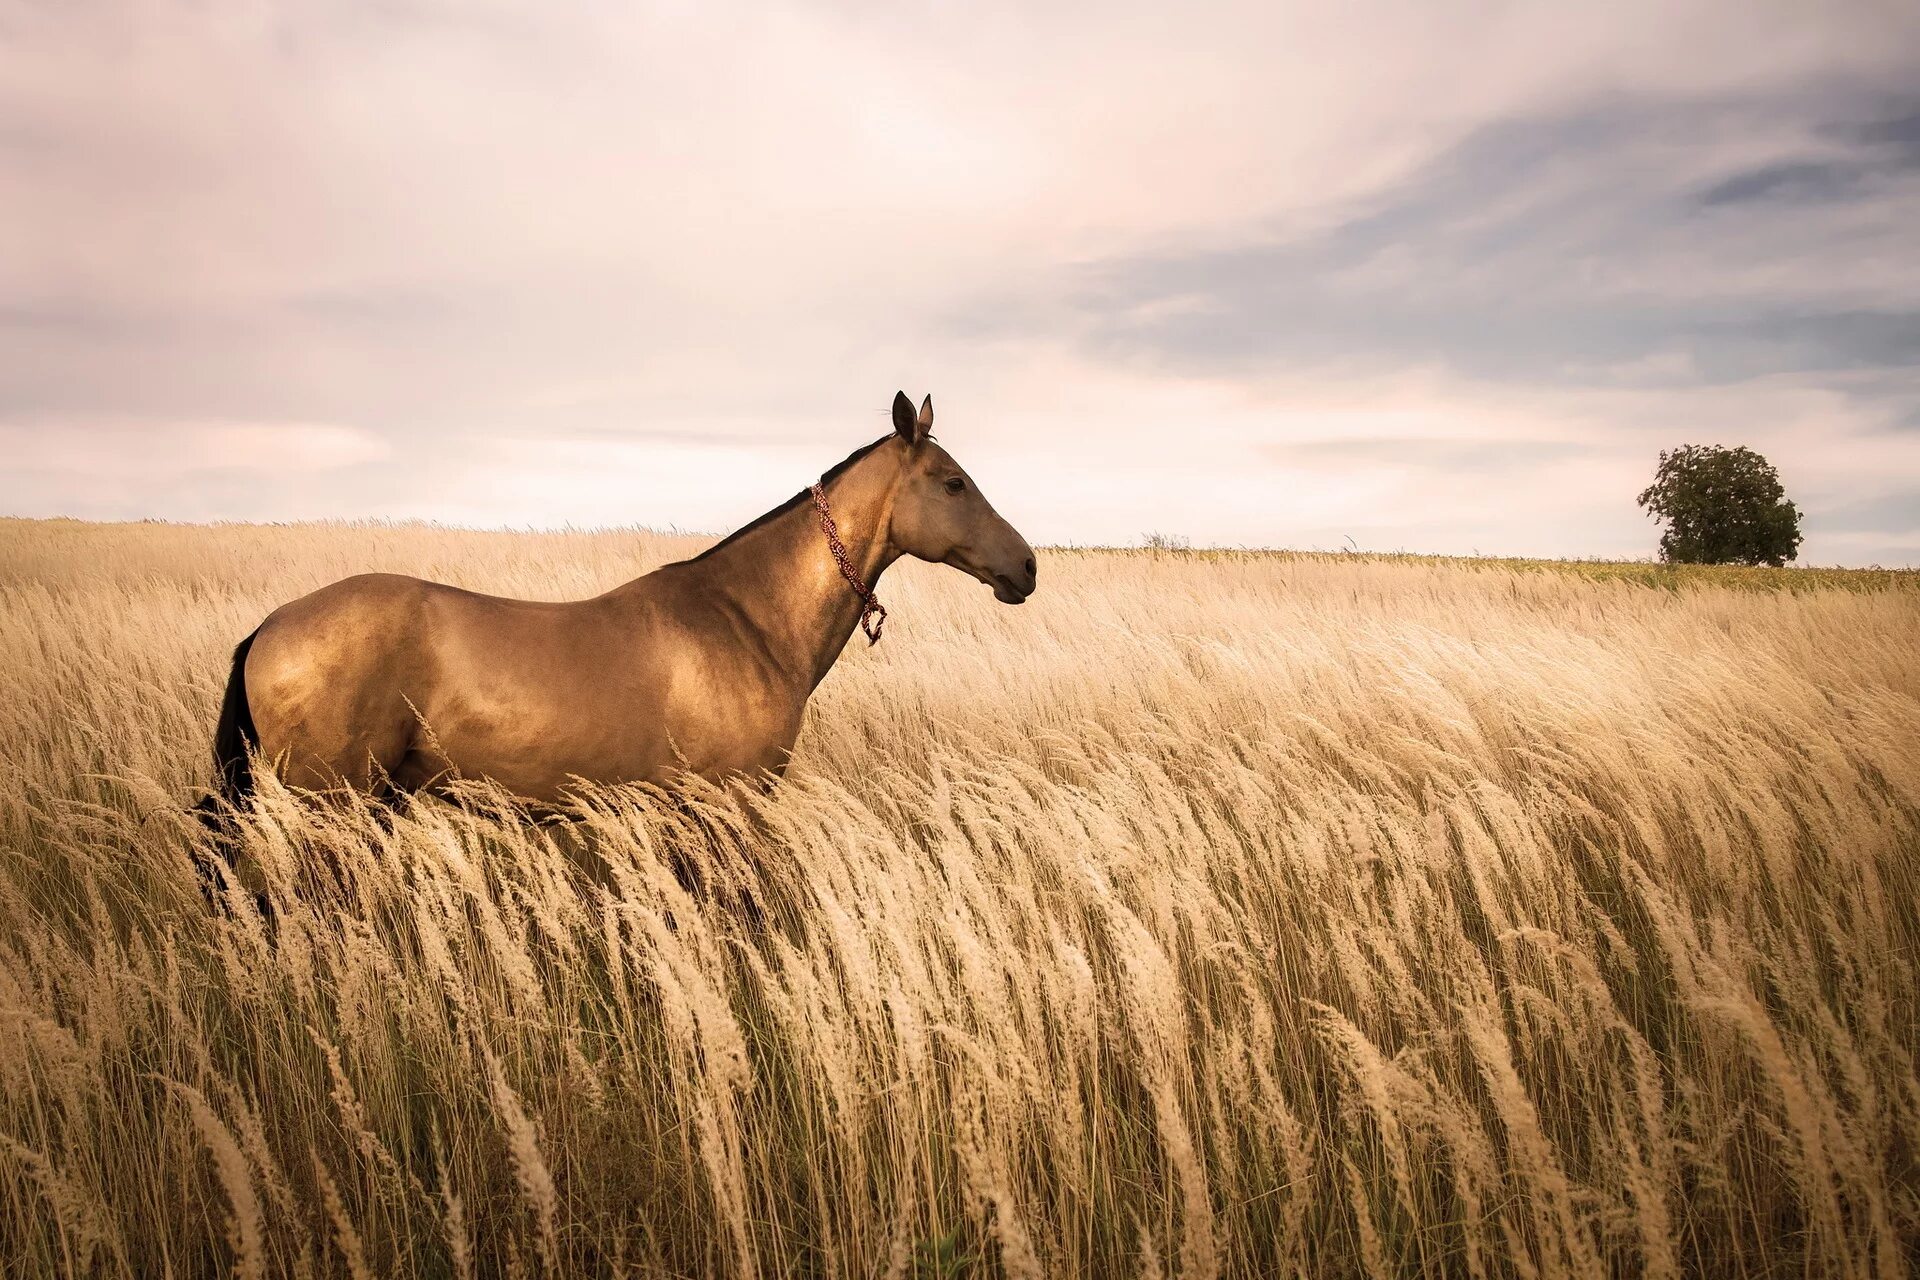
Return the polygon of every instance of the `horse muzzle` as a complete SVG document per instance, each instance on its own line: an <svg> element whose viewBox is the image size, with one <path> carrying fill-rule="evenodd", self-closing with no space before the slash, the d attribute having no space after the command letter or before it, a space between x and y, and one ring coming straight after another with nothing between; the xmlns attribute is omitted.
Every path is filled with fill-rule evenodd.
<svg viewBox="0 0 1920 1280"><path fill-rule="evenodd" d="M994 572L987 580L993 588L996 599L1006 604L1021 604L1035 591L1037 583L1037 567L1034 557L1030 554L1025 557L1020 573Z"/></svg>
<svg viewBox="0 0 1920 1280"><path fill-rule="evenodd" d="M948 557L945 562L953 567L958 568L991 587L997 600L1009 604L1022 604L1036 589L1036 563L1029 551L1014 569L990 568L975 562L962 551Z"/></svg>

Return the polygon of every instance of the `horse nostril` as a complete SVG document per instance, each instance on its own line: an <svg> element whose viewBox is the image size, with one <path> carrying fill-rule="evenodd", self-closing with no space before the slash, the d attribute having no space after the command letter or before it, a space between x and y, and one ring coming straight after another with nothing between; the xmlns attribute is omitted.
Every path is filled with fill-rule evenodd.
<svg viewBox="0 0 1920 1280"><path fill-rule="evenodd" d="M1025 560L1025 571L1030 578L1036 576L1036 562L1034 558L1030 556Z"/></svg>

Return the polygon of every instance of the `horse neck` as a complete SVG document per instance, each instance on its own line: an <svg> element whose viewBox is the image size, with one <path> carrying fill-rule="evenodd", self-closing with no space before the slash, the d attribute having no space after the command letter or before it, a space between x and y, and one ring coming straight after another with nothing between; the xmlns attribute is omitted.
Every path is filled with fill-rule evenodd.
<svg viewBox="0 0 1920 1280"><path fill-rule="evenodd" d="M864 601L843 576L822 530L819 513L805 495L797 504L698 561L711 575L710 588L758 633L764 650L783 671L815 688L840 655L860 618ZM860 459L824 485L829 506L848 559L871 590L899 553L887 538L899 461L889 441Z"/></svg>

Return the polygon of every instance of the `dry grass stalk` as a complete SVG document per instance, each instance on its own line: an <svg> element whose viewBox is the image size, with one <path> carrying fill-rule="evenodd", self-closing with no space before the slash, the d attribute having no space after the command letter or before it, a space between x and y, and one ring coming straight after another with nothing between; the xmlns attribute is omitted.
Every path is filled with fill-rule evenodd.
<svg viewBox="0 0 1920 1280"><path fill-rule="evenodd" d="M512 595L587 595L696 544L641 533L495 535L377 526L195 529L0 522L0 1249L0 1271L126 1276L173 1273L911 1275L976 1259L986 1274L1906 1275L1920 1223L1920 675L1920 595L1909 580L1722 577L1290 556L1054 553L1032 604L1003 611L964 583L907 565L890 577L887 644L852 650L821 690L789 779L770 796L709 790L673 806L638 788L597 791L572 827L534 827L482 786L386 820L362 804L319 810L270 785L241 836L242 865L222 913L205 910L188 855L199 829L178 810L199 782L225 652L273 603L360 568L413 572ZM256 887L277 904L271 927L252 910Z"/></svg>

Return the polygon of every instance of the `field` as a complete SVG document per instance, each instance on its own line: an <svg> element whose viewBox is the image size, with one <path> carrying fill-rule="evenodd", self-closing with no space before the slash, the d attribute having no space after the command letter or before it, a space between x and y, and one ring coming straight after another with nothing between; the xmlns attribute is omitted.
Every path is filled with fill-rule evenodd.
<svg viewBox="0 0 1920 1280"><path fill-rule="evenodd" d="M0 521L0 1275L1280 1276L1905 1276L1920 1228L1920 603L1914 578L1182 552L1043 552L1038 596L1013 610L953 572L903 564L881 586L893 615L883 644L852 647L816 697L789 781L770 794L707 791L675 806L634 790L589 794L575 823L533 825L484 789L392 819L269 793L244 832L252 883L209 912L189 858L226 653L277 602L370 567L549 599L590 594L700 544L641 532L487 534L401 526L185 527Z"/></svg>

